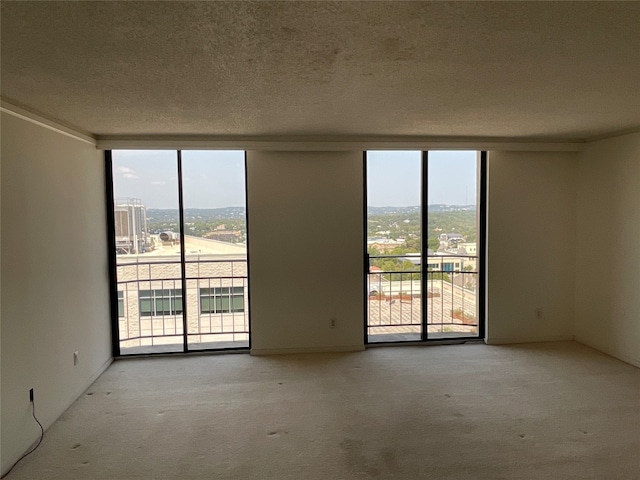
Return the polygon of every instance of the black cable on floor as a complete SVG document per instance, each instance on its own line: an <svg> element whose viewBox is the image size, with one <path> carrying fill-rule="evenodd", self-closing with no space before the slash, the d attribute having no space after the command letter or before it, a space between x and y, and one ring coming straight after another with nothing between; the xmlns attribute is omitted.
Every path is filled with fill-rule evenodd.
<svg viewBox="0 0 640 480"><path fill-rule="evenodd" d="M41 430L40 438L37 443L34 447L19 458L11 467L0 479L1 480L7 477L17 464L21 461L26 457L32 453L39 447L43 440L44 436L44 429L42 425L35 415L35 401L32 400L31 405L32 403L32 416L39 426Z"/></svg>

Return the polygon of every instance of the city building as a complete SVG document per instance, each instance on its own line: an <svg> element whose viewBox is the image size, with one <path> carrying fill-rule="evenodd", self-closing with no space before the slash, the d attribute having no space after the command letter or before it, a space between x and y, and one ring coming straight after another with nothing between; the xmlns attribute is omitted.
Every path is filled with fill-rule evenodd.
<svg viewBox="0 0 640 480"><path fill-rule="evenodd" d="M248 347L249 319L247 260L246 247L235 244L185 235L186 271L188 278L185 282L181 282L180 243L166 242L153 251L136 255L118 256L116 269L117 287L119 344L121 354L171 352L182 348L182 335L184 331L183 311L186 311L186 330L192 349L243 347Z"/></svg>
<svg viewBox="0 0 640 480"><path fill-rule="evenodd" d="M209 232L204 235L205 238L216 240L224 242L234 243L238 243L242 238L242 232L235 230L229 230L223 229L221 230L216 230Z"/></svg>
<svg viewBox="0 0 640 480"><path fill-rule="evenodd" d="M134 254L146 252L153 248L147 228L147 222L146 209L140 199L127 198L129 199L117 199L114 206L114 221L116 250L117 254Z"/></svg>
<svg viewBox="0 0 640 480"><path fill-rule="evenodd" d="M439 235L439 240L441 248L448 249L453 247L457 247L458 244L464 242L464 238L461 234L450 232L452 233L443 233Z"/></svg>
<svg viewBox="0 0 640 480"><path fill-rule="evenodd" d="M477 247L477 243L475 242L470 242L468 243L462 242L457 245L460 250L460 253L472 256L476 256L478 253Z"/></svg>
<svg viewBox="0 0 640 480"><path fill-rule="evenodd" d="M397 240L385 238L373 238L367 240L367 248L370 250L374 249L381 253L388 253L399 247L401 247L405 242L399 239Z"/></svg>
<svg viewBox="0 0 640 480"><path fill-rule="evenodd" d="M42 447L9 474L21 478L110 478L123 459L136 458L121 478L144 478L149 461L167 459L181 446L192 448L176 463L175 478L186 477L211 457L220 470L243 454L242 463L225 478L323 478L375 477L384 478L634 478L638 472L637 368L640 364L640 256L636 254L640 235L640 61L640 2L32 2L2 2L1 110L2 204L1 470L3 475L39 438L28 390L35 389L35 409L47 430L77 398L90 402L83 392L113 363L109 257L104 152L113 149L236 149L246 151L248 258L251 292L251 365L290 365L286 384L274 376L262 392L251 389L236 395L248 407L239 423L210 425L206 414L182 424L194 427L183 443L170 442L178 432L159 429L168 416L190 414L179 405L150 412L136 438L95 429L96 415L86 415L84 427L97 446L72 442L50 447L61 454L40 471L28 470L43 451ZM468 346L440 347L436 363L421 363L421 373L441 365L438 376L420 376L407 367L424 348L386 350L406 358L383 376L329 354L315 370L297 356L265 360L260 354L363 351L366 290L363 150L473 149L487 151L486 330L483 340L496 355L478 362ZM100 451L103 439L118 443L120 453L102 460L99 475L87 477L89 451ZM468 355L453 386L443 366L452 350ZM207 387L206 403L237 382L228 376L223 385L196 385L179 400ZM382 397L388 402L361 424L354 423L359 408ZM303 384L314 403L289 403L290 384ZM365 375L370 388L346 398L342 389ZM285 405L296 423L268 422L278 406ZM333 436L314 422L327 412L340 430ZM494 373L514 373L520 380L507 392ZM496 435L465 444L476 429L489 425ZM498 405L484 418L471 420L470 414L485 404ZM405 452L393 449L411 425L420 426L407 440ZM234 402L216 402L209 411L234 413ZM448 402L435 410L422 410L425 397ZM165 383L178 387L190 377L183 371ZM609 358L561 341L575 341L616 358ZM262 401L268 391L282 395L267 408ZM580 411L573 408L589 397L599 401ZM594 262L594 252L613 252L606 261ZM120 376L117 381L133 392L139 388ZM466 423L453 436L449 427L460 420ZM522 347L518 344L545 341L554 345ZM134 417L145 408L142 402L127 412ZM206 443L200 437L212 431L218 438ZM513 401L521 391L528 391L527 401ZM239 354L210 364L248 358ZM401 469L417 462L414 476ZM349 410L350 400L365 399Z"/></svg>

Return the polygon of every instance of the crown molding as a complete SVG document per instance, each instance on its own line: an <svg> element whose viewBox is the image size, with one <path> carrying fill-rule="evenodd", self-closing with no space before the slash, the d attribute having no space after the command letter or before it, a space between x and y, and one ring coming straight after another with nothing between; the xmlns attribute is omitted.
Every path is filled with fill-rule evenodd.
<svg viewBox="0 0 640 480"><path fill-rule="evenodd" d="M0 97L0 111L17 117L43 127L78 140L88 143L95 146L97 143L95 136L70 125L66 125L62 122L56 119L37 113L17 104Z"/></svg>
<svg viewBox="0 0 640 480"><path fill-rule="evenodd" d="M637 128L632 128L608 133L594 136L589 138L584 141L588 143L599 141L635 133L640 133L640 127L635 127Z"/></svg>
<svg viewBox="0 0 640 480"><path fill-rule="evenodd" d="M470 137L388 136L216 136L196 135L173 136L163 135L117 136L97 136L97 147L101 149L178 149L239 150L300 151L337 151L360 150L492 150L531 151L582 151L585 145L583 140L572 139L556 141L504 138Z"/></svg>
<svg viewBox="0 0 640 480"><path fill-rule="evenodd" d="M302 136L268 135L264 136L172 135L95 135L46 115L38 113L7 99L0 97L0 111L4 112L95 146L99 149L162 149L226 150L308 151L390 150L477 150L500 151L554 151L577 152L582 151L587 143L640 131L640 128L607 134L586 139L541 139L498 137L412 136L384 136L372 135L341 136L333 135Z"/></svg>

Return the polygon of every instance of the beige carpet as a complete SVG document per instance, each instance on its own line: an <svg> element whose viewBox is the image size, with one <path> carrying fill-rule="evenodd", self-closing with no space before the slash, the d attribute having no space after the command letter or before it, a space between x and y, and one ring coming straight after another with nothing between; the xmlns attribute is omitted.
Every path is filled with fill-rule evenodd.
<svg viewBox="0 0 640 480"><path fill-rule="evenodd" d="M481 345L377 348L354 354L316 354L267 357L224 355L126 360L115 362L48 431L40 448L12 471L9 480L190 479L546 479L640 479L640 370L573 342L496 347Z"/></svg>

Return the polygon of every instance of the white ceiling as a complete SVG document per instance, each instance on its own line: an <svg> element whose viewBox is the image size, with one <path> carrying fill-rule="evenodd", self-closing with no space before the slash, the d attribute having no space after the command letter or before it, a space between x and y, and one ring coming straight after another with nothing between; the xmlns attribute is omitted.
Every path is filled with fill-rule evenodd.
<svg viewBox="0 0 640 480"><path fill-rule="evenodd" d="M640 128L640 2L134 2L29 2L2 1L1 94L6 101L96 135L186 135L437 136L536 139L585 139Z"/></svg>

